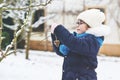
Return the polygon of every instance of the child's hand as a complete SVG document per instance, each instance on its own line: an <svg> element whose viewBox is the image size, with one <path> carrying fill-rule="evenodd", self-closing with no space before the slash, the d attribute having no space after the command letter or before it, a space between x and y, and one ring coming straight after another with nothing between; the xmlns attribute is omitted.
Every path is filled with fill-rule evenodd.
<svg viewBox="0 0 120 80"><path fill-rule="evenodd" d="M51 33L54 33L54 29L60 24L54 23L51 25Z"/></svg>

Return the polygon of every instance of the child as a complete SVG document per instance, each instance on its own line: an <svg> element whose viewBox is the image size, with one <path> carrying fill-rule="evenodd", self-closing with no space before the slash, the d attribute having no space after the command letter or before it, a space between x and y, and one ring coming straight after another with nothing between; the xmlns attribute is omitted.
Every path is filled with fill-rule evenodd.
<svg viewBox="0 0 120 80"><path fill-rule="evenodd" d="M63 70L62 80L97 80L97 78L95 70L97 67L98 62L97 61L97 56L99 49L102 44L104 40L104 36L108 35L110 31L109 27L106 26L102 24L105 19L105 17L104 13L97 9L91 9L83 12L78 15L77 20L76 33L75 31L72 35L65 27L64 29L64 26L59 24L55 24L51 25L51 32L53 47L56 53L59 55L64 57Z"/></svg>

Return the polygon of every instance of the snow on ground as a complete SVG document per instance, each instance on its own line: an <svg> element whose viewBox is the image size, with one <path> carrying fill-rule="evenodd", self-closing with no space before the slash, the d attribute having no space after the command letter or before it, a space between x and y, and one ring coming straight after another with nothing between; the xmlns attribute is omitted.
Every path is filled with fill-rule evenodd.
<svg viewBox="0 0 120 80"><path fill-rule="evenodd" d="M28 60L25 59L24 49L23 51L22 49L23 53L19 52L18 51L17 56L11 55L9 56L0 63L0 80L61 80L62 65L63 59L62 57L58 56L53 52L49 52L39 51L30 50L30 59ZM98 77L98 80L120 80L120 75L119 77L120 69L120 58L114 57L112 57L98 56L98 60L99 64L97 69L96 69Z"/></svg>

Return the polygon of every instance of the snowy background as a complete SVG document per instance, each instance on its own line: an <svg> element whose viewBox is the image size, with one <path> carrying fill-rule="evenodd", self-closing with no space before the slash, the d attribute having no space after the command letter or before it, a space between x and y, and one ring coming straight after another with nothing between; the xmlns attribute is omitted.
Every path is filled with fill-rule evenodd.
<svg viewBox="0 0 120 80"><path fill-rule="evenodd" d="M54 52L50 52L38 51L30 50L30 59L28 60L25 59L25 51L23 50L19 50L21 51L17 52L17 56L11 55L9 56L0 63L0 80L61 80L62 73L61 75L62 70L62 66L63 58L59 56L57 56ZM97 70L96 68L98 79L99 80L120 80L120 75L119 77L120 69L120 58L118 57L110 57L102 56L98 56L98 60L99 64Z"/></svg>

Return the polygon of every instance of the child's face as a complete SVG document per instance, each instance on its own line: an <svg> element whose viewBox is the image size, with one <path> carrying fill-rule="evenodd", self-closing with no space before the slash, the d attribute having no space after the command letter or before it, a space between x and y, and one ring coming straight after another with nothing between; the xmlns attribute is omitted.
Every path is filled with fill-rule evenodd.
<svg viewBox="0 0 120 80"><path fill-rule="evenodd" d="M89 26L83 21L82 20L78 20L77 25L77 26L76 30L78 34L80 34L86 32L87 29L88 31Z"/></svg>

